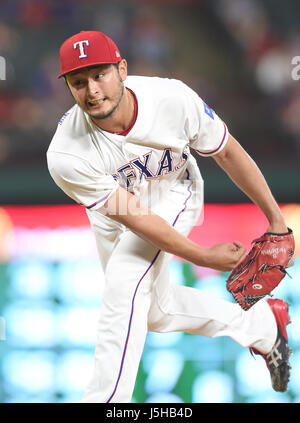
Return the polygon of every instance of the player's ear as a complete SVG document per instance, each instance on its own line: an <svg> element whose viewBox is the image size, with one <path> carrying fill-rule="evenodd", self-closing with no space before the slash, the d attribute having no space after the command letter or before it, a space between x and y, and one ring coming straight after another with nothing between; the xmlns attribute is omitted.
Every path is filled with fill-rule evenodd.
<svg viewBox="0 0 300 423"><path fill-rule="evenodd" d="M118 65L119 72L120 78L121 76L122 81L126 80L127 76L127 61L124 59L122 59L120 63L119 61L119 67Z"/></svg>

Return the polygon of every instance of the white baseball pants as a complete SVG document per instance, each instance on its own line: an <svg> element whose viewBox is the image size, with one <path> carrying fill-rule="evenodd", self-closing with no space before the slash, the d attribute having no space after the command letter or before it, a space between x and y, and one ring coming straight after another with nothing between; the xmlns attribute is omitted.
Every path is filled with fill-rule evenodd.
<svg viewBox="0 0 300 423"><path fill-rule="evenodd" d="M244 347L254 347L263 353L268 353L274 344L277 334L277 328L273 314L267 302L262 300L245 313L239 305L206 294L196 289L183 286L173 285L168 276L168 262L172 256L154 247L130 231L97 212L88 212L92 227L95 234L100 257L105 274L105 286L97 332L97 342L95 353L94 371L81 402L92 403L130 403L133 392L138 368L148 331L160 332L183 331L193 334L211 337L228 336ZM192 184L188 186L184 186L177 190L173 190L163 206L160 204L157 213L164 217L180 232L187 235L195 224L202 206L202 201Z"/></svg>

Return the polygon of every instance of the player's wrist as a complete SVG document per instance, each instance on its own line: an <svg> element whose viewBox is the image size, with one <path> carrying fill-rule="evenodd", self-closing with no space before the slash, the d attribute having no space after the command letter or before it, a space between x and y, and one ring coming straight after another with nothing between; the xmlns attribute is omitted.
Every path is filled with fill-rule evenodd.
<svg viewBox="0 0 300 423"><path fill-rule="evenodd" d="M267 215L269 223L269 228L268 226L267 232L284 233L288 231L287 225L281 211L278 207L268 215Z"/></svg>
<svg viewBox="0 0 300 423"><path fill-rule="evenodd" d="M288 228L285 222L283 221L275 221L271 222L270 223L266 231L268 233L274 233L283 234L288 232Z"/></svg>

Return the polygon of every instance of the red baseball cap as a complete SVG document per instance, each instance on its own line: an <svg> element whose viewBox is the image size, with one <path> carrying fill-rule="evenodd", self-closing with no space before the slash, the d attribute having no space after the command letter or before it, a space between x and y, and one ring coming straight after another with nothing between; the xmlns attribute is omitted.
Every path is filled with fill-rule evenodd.
<svg viewBox="0 0 300 423"><path fill-rule="evenodd" d="M82 31L65 40L60 49L60 60L61 72L58 78L72 71L86 67L101 64L111 64L120 62L122 59L119 50L113 41L103 33L98 31Z"/></svg>

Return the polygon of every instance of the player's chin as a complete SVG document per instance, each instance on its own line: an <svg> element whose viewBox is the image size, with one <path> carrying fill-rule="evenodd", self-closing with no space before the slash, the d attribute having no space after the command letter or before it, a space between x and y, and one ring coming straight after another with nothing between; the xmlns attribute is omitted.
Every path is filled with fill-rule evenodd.
<svg viewBox="0 0 300 423"><path fill-rule="evenodd" d="M93 114L91 113L98 114L96 113L100 114L104 113L104 111L106 107L106 102L105 100L100 103L96 104L93 104L88 102L85 104L85 108L88 113Z"/></svg>
<svg viewBox="0 0 300 423"><path fill-rule="evenodd" d="M104 119L108 117L111 114L110 111L104 110L94 109L89 108L85 111L89 114L89 116L95 119Z"/></svg>
<svg viewBox="0 0 300 423"><path fill-rule="evenodd" d="M105 113L101 113L93 111L87 111L88 115L92 118L96 120L106 119L104 118L106 118L106 114Z"/></svg>
<svg viewBox="0 0 300 423"><path fill-rule="evenodd" d="M87 112L90 116L96 120L102 120L111 117L114 113L117 108L117 106L114 106L112 107L100 110L92 110Z"/></svg>

